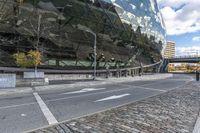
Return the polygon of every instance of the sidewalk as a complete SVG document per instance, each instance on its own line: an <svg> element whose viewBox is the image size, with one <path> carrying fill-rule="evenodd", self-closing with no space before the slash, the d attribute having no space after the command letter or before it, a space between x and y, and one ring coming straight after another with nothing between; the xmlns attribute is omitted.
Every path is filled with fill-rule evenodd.
<svg viewBox="0 0 200 133"><path fill-rule="evenodd" d="M101 85L117 83L127 82L136 81L153 80L164 79L173 77L173 74L153 74L151 75L147 75L131 77L112 78L107 78L109 79L103 78L97 78L97 80L95 81L82 82L78 82L70 84L53 85L43 86L41 86L35 87L36 92L37 91L42 91L56 89L68 89L76 87L90 87L96 85Z"/></svg>
<svg viewBox="0 0 200 133"><path fill-rule="evenodd" d="M180 88L164 93L157 96L154 96L147 99L115 108L88 116L60 123L56 125L49 126L45 128L29 132L32 133L72 133L76 132L93 133L103 133L107 132L112 133L141 133L139 132L146 133L193 133L195 124L198 117L200 106L200 84L194 81L193 81Z"/></svg>
<svg viewBox="0 0 200 133"><path fill-rule="evenodd" d="M154 74L150 75L147 75L131 77L112 78L107 78L109 79L103 78L97 78L97 80L95 81L91 81L77 82L75 81L69 84L70 83L66 84L50 85L45 86L27 87L10 88L4 89L0 89L0 95L8 95L15 94L28 93L32 93L34 87L34 90L39 91L51 90L60 89L71 89L77 87L90 87L96 85L101 85L117 83L126 82L136 81L143 80L149 80L164 79L169 78L173 76L173 74Z"/></svg>

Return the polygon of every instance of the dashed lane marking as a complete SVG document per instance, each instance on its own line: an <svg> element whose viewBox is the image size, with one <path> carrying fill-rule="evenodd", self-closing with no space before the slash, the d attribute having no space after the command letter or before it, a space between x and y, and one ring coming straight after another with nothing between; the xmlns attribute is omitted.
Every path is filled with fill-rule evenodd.
<svg viewBox="0 0 200 133"><path fill-rule="evenodd" d="M4 109L13 108L24 106L28 106L36 104L35 102L31 102L33 103L28 103L15 105L6 106L0 107L0 109Z"/></svg>
<svg viewBox="0 0 200 133"><path fill-rule="evenodd" d="M72 94L76 94L89 92L103 90L107 89L105 88L85 88L77 91L75 91L64 93L58 94L61 95Z"/></svg>

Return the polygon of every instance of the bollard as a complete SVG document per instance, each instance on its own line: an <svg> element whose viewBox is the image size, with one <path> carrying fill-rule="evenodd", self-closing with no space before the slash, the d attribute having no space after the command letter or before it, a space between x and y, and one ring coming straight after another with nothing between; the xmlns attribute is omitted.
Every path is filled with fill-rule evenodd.
<svg viewBox="0 0 200 133"><path fill-rule="evenodd" d="M199 81L199 73L200 72L196 71L196 81Z"/></svg>

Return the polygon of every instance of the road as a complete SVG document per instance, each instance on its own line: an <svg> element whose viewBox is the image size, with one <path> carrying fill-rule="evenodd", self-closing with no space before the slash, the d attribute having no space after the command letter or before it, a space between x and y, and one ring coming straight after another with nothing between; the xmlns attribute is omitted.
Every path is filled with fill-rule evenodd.
<svg viewBox="0 0 200 133"><path fill-rule="evenodd" d="M84 87L80 87L74 88L70 90L57 90L45 91L23 94L18 94L6 96L0 96L0 133L17 133L45 126L66 120L68 120L97 112L103 111L108 109L126 104L137 101L166 92L170 90L181 88L185 84L190 81L193 77L185 75L176 75L172 78L159 80L149 81L141 81L125 82L117 84L99 85L88 88Z"/></svg>

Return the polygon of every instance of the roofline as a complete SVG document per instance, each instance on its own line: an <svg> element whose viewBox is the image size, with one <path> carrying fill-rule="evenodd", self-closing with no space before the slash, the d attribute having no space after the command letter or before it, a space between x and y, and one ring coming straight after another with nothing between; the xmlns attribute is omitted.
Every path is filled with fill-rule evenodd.
<svg viewBox="0 0 200 133"><path fill-rule="evenodd" d="M173 41L167 41L167 43L172 43L177 44Z"/></svg>

